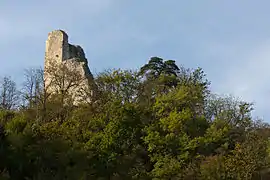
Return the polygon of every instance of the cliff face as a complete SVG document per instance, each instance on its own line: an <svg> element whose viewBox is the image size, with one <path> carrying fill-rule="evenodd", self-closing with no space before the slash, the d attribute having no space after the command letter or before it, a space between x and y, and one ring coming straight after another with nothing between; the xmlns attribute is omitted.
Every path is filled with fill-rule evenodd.
<svg viewBox="0 0 270 180"><path fill-rule="evenodd" d="M88 62L83 49L79 46L70 44L68 42L68 35L64 31L60 30L56 30L49 33L48 38L46 42L45 61L44 75L45 81L45 87L49 93L65 93L72 96L75 104L76 104L82 101L89 101L89 99L85 99L85 93L89 93L90 89L90 84L93 80L93 77L88 66Z"/></svg>

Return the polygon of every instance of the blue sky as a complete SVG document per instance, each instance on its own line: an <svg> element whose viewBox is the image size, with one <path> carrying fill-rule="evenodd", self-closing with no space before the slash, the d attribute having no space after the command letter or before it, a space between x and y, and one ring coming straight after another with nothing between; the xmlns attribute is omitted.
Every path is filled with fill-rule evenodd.
<svg viewBox="0 0 270 180"><path fill-rule="evenodd" d="M71 43L81 45L84 49L89 62L89 67L94 74L108 68L137 68L146 63L151 56L159 56L165 59L173 59L180 65L191 68L202 67L206 73L208 78L212 83L211 87L214 92L221 94L231 94L251 102L255 102L256 111L254 115L259 116L270 122L270 113L268 109L267 99L270 98L270 67L270 1L264 0L259 1L249 0L228 0L224 1L210 0L201 1L197 0L105 0L57 0L36 1L32 0L15 0L11 1L3 0L0 4L0 49L1 57L0 76L11 75L18 83L22 80L24 68L42 66L44 59L45 41L49 32L56 29L62 29L67 32Z"/></svg>

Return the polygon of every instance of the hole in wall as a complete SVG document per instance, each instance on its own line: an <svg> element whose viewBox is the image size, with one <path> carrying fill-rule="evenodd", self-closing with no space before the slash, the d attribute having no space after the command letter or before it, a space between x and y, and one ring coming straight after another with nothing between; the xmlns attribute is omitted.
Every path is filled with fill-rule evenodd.
<svg viewBox="0 0 270 180"><path fill-rule="evenodd" d="M57 59L59 56L60 55L56 55Z"/></svg>

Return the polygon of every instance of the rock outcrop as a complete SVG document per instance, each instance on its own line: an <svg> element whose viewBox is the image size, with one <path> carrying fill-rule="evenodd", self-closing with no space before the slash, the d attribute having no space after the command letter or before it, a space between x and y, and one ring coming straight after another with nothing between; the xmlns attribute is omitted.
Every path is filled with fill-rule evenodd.
<svg viewBox="0 0 270 180"><path fill-rule="evenodd" d="M88 101L90 100L84 97L88 97L85 94L90 92L90 84L93 80L93 77L90 71L88 66L88 62L86 58L83 50L80 46L69 44L68 39L68 35L64 31L60 30L56 30L48 33L48 38L46 42L45 61L44 75L45 83L45 89L50 93L65 93L65 95L70 95L73 99L75 104L76 104L82 101Z"/></svg>

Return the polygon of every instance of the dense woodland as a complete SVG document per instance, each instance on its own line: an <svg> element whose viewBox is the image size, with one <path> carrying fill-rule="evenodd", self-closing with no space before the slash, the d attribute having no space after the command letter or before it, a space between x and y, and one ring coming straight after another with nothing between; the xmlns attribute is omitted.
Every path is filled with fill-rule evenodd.
<svg viewBox="0 0 270 180"><path fill-rule="evenodd" d="M25 71L25 80L21 89L10 77L1 78L0 92L0 179L25 180L89 180L127 180L131 179L146 180L152 179L157 180L229 180L268 179L269 165L269 141L270 131L269 124L251 117L252 104L241 101L234 97L214 95L210 90L210 82L201 68L191 69L177 66L175 60L164 60L158 57L152 57L149 62L136 71L118 69L105 71L96 75L90 85L95 92L84 92L92 102L74 105L68 89L79 85L82 79L78 74L63 66L58 71L51 70L54 79L52 82L56 88L54 93L49 93L44 86L43 69L29 69Z"/></svg>

